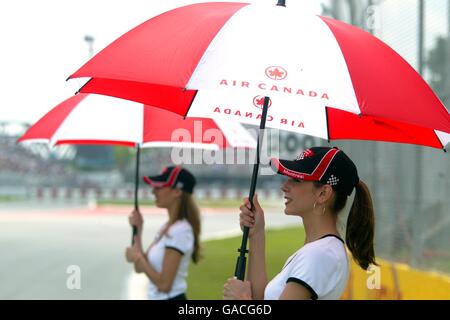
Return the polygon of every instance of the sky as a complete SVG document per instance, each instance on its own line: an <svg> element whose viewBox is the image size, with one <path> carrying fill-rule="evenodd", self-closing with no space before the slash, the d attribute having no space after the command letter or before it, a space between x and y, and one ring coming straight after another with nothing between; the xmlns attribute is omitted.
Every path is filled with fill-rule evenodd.
<svg viewBox="0 0 450 320"><path fill-rule="evenodd" d="M38 0L0 1L0 121L20 121L34 123L52 108L75 93L82 83L75 79L65 82L66 78L84 64L89 58L89 45L84 39L87 34L94 37L94 53L98 52L121 35L141 23L167 10L190 3L207 1L180 0ZM320 14L320 0L286 0L289 7L305 7L314 12ZM276 0L250 0L245 2L261 2L276 3Z"/></svg>
<svg viewBox="0 0 450 320"><path fill-rule="evenodd" d="M0 1L0 39L1 43L0 56L0 121L22 121L33 123L58 104L75 93L82 83L76 80L65 81L67 77L84 64L89 58L89 45L84 39L87 34L94 37L94 54L99 51L124 33L150 18L170 9L187 4L202 1L174 0L40 0ZM290 6L295 6L308 1L291 0ZM312 10L320 13L319 3L311 4ZM276 2L276 0L259 0L259 2Z"/></svg>

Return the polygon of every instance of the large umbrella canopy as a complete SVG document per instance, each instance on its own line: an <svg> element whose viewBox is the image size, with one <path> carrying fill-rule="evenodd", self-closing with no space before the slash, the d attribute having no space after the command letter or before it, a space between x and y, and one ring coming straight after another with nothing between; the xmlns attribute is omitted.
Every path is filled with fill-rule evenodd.
<svg viewBox="0 0 450 320"><path fill-rule="evenodd" d="M253 124L303 133L327 139L358 139L409 143L442 148L450 141L450 114L431 89L415 70L389 46L363 30L336 20L289 9L282 0L278 5L271 6L241 3L201 3L174 9L151 19L123 35L91 59L68 78L91 78L79 91L118 97L166 109L184 116L220 117ZM249 229L245 227L235 274L238 279L244 279L246 259L246 245ZM252 202L258 172L259 156L257 151L258 158L254 167L249 197Z"/></svg>
<svg viewBox="0 0 450 320"><path fill-rule="evenodd" d="M327 139L360 139L409 143L442 148L450 141L450 118L449 113L420 75L396 52L372 35L355 27L336 20L299 11L289 10L289 7L239 3L200 3L171 10L147 21L119 38L90 60L69 78L87 77L92 79L79 91L115 96L170 110L184 116L221 117L248 123L259 124L263 97L270 96L267 126L316 136Z"/></svg>
<svg viewBox="0 0 450 320"><path fill-rule="evenodd" d="M30 140L47 142L53 145L66 144L101 144L129 146L133 147L137 144L143 147L175 147L212 149L229 148L256 148L256 141L243 126L235 122L215 120L203 118L188 118L184 120L181 116L168 111L120 99L98 95L78 94L64 101L51 110L32 126L27 131L18 141Z"/></svg>

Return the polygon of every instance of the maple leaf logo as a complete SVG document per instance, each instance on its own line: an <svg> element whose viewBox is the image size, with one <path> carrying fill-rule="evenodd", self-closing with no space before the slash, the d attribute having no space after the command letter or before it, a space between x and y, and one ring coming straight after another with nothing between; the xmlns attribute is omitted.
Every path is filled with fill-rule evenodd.
<svg viewBox="0 0 450 320"><path fill-rule="evenodd" d="M262 98L256 98L256 105L260 107L262 107L264 102L264 97L260 97Z"/></svg>
<svg viewBox="0 0 450 320"><path fill-rule="evenodd" d="M275 70L269 70L269 74L274 78L282 78L282 77L284 74L285 73L281 71L277 68L273 69Z"/></svg>
<svg viewBox="0 0 450 320"><path fill-rule="evenodd" d="M253 102L254 106L260 109L263 109L264 103L264 96L258 95L253 98ZM270 98L269 101L268 108L270 108L272 104L272 100Z"/></svg>
<svg viewBox="0 0 450 320"><path fill-rule="evenodd" d="M267 68L266 68L265 72L266 76L273 80L281 80L285 79L287 75L287 71L283 68L279 66L272 66Z"/></svg>

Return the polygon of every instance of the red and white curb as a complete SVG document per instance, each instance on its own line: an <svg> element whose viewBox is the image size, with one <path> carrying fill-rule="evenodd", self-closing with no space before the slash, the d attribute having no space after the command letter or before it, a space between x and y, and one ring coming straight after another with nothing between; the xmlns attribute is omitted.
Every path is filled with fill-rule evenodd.
<svg viewBox="0 0 450 320"><path fill-rule="evenodd" d="M130 200L134 199L134 190L125 188L118 189L100 188L57 188L37 187L39 188L30 189L27 194L28 199L38 201L85 201L108 200ZM224 188L207 188L203 189L197 189L194 196L198 199L242 199L248 195L248 189ZM271 199L280 199L282 192L278 189L273 190L258 190L258 194L268 200ZM139 199L146 200L150 200L154 198L151 190L139 190Z"/></svg>

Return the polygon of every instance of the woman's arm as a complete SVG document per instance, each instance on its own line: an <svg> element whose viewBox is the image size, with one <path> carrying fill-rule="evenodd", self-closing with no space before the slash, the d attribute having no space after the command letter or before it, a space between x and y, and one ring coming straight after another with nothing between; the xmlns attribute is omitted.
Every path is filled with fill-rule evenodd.
<svg viewBox="0 0 450 320"><path fill-rule="evenodd" d="M256 193L253 200L254 209L251 211L247 209L250 207L249 199L245 199L243 211L241 210L244 216L241 224L245 225L250 227L249 240L249 250L248 271L247 280L251 282L252 295L253 299L257 299L260 300L264 298L264 292L268 282L266 269L265 248L265 229L264 212L260 205ZM248 219L249 216L252 219Z"/></svg>
<svg viewBox="0 0 450 320"><path fill-rule="evenodd" d="M137 228L137 239L135 236L135 241L139 241L139 245L142 249L142 243L143 225L144 221L141 212L139 211L140 210L135 208L129 216L129 223L133 228L133 226Z"/></svg>
<svg viewBox="0 0 450 320"><path fill-rule="evenodd" d="M265 259L265 233L260 233L262 234L252 236L249 241L249 249L248 272L247 279L251 284L252 294L252 298L260 300L264 299L264 292L268 282L267 275Z"/></svg>
<svg viewBox="0 0 450 320"><path fill-rule="evenodd" d="M268 282L265 260L265 230L264 213L259 203L256 194L253 199L254 209L250 210L251 205L247 197L244 202L240 207L240 224L241 228L245 226L250 228L249 233L249 253L247 281L243 282L235 279L229 279L224 287L224 299L256 299L260 300L264 298L264 292Z"/></svg>
<svg viewBox="0 0 450 320"><path fill-rule="evenodd" d="M253 235L250 239L249 253L248 268L247 281L243 281L232 278L228 279L224 286L223 296L225 300L260 300L264 299L264 293L267 282L267 275L265 263L265 237L263 232L260 238Z"/></svg>
<svg viewBox="0 0 450 320"><path fill-rule="evenodd" d="M301 284L294 282L288 282L285 287L285 288L279 298L279 300L311 300L312 298L311 292L304 286Z"/></svg>
<svg viewBox="0 0 450 320"><path fill-rule="evenodd" d="M178 268L180 264L182 258L182 254L175 250L170 248L166 248L164 256L162 270L161 272L157 272L149 262L143 253L139 256L135 262L135 271L139 273L143 273L158 287L159 291L164 292L169 292L171 289L177 273Z"/></svg>

